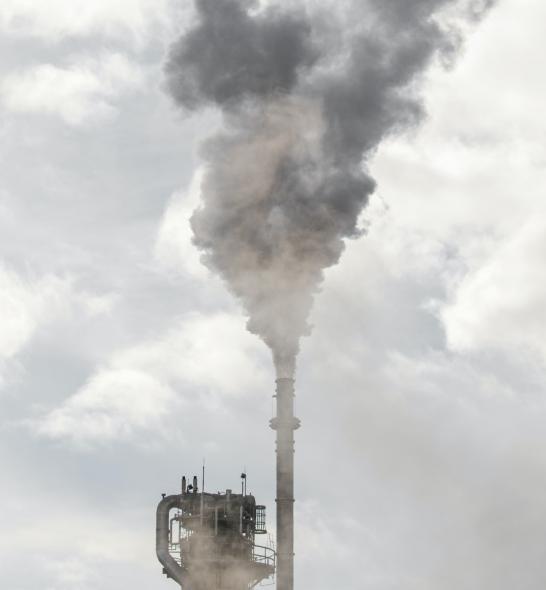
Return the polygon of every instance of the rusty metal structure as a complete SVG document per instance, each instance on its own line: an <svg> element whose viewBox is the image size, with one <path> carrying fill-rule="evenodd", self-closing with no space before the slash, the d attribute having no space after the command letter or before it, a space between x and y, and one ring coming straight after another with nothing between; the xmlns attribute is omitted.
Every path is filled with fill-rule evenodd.
<svg viewBox="0 0 546 590"><path fill-rule="evenodd" d="M276 432L276 471L277 553L277 590L293 590L294 584L294 454L294 431L300 427L300 420L294 416L294 380L290 378L279 378L276 382L276 402L277 416L271 420L270 425Z"/></svg>
<svg viewBox="0 0 546 590"><path fill-rule="evenodd" d="M235 494L229 489L222 493L206 493L198 490L198 479L194 475L192 485L187 485L186 478L182 478L181 494L164 496L158 505L156 515L156 553L165 574L179 584L183 590L249 590L275 573L276 553L269 544L259 545L255 542L256 535L266 534L265 519L265 506L256 504L255 497L246 493L246 475L242 474L241 494Z"/></svg>

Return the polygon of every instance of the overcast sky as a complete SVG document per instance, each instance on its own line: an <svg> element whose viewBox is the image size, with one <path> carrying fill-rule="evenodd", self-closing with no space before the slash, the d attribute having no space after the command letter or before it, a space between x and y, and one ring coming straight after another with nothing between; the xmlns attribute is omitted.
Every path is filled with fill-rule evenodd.
<svg viewBox="0 0 546 590"><path fill-rule="evenodd" d="M200 264L187 221L199 201L199 143L218 123L214 111L183 117L162 90L162 66L167 48L192 15L186 4L160 0L0 1L0 586L6 590L155 590L174 588L155 559L155 507L162 492L177 492L181 473L196 474L205 456L209 489L238 488L240 471L247 466L249 489L268 507L270 530L274 522L274 433L267 426L272 413L273 371L267 347L245 329L244 313L222 284ZM438 65L428 72L423 90L428 117L420 128L383 144L369 166L379 185L361 221L368 235L349 244L340 264L329 271L312 313L313 334L303 342L297 373L297 414L304 424L296 434L296 587L305 590L540 590L546 586L546 288L545 119L546 83L546 4L541 0L503 0L468 38L455 66L447 72Z"/></svg>

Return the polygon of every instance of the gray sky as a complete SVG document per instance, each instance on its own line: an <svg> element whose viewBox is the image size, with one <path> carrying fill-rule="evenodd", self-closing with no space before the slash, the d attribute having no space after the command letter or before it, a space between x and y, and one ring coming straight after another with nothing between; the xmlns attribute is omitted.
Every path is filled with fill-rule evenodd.
<svg viewBox="0 0 546 590"><path fill-rule="evenodd" d="M239 472L246 465L250 489L268 506L270 526L274 519L274 433L266 427L272 414L273 370L266 345L246 331L241 307L200 263L186 221L199 201L199 142L214 129L218 117L210 111L184 118L160 88L166 48L184 26L190 11L166 0L25 1L3 0L0 6L0 459L0 585L7 590L97 590L171 588L154 556L154 511L161 492L176 491L180 473L194 474L206 456L210 488L237 487ZM297 433L296 584L304 590L390 590L540 590L546 585L546 402L546 308L545 123L542 114L546 93L544 21L546 6L541 0L503 0L467 38L462 54L449 72L436 65L429 71L423 88L428 117L419 129L383 143L369 166L379 185L361 221L369 234L349 243L339 265L329 270L310 317L314 333L303 341L297 376L297 413L304 425Z"/></svg>

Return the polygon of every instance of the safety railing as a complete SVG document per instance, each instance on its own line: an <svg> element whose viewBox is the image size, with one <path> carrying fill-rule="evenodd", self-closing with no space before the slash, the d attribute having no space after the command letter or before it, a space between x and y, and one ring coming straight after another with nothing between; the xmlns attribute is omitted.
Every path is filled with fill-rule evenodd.
<svg viewBox="0 0 546 590"><path fill-rule="evenodd" d="M252 557L254 562L270 566L270 567L275 568L276 554L274 550L270 547L258 545L253 545L253 555Z"/></svg>

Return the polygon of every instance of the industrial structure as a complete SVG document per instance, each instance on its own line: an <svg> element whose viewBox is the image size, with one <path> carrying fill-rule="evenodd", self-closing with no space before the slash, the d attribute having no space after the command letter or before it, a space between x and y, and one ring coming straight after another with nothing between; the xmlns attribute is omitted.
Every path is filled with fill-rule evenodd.
<svg viewBox="0 0 546 590"><path fill-rule="evenodd" d="M276 590L293 590L294 582L294 432L300 425L299 419L294 416L294 379L281 376L276 382L276 416L270 420L270 427L276 431L276 491L277 535L276 552L268 545L256 545L254 536L266 533L264 505L257 505L254 496L246 494L246 474L242 474L241 494L233 494L231 490L216 494L199 491L197 476L189 486L183 476L181 493L163 497L157 508L156 541L156 553L166 575L174 580L185 590L247 590L276 573Z"/></svg>
<svg viewBox="0 0 546 590"><path fill-rule="evenodd" d="M255 536L266 533L265 518L265 506L256 504L255 497L246 493L246 474L242 474L241 494L235 494L229 489L224 493L207 493L198 490L198 479L194 476L191 486L186 484L186 477L182 478L181 494L165 496L158 504L156 516L156 553L166 575L178 583L183 590L249 590L275 572L275 552L269 545L256 545Z"/></svg>

